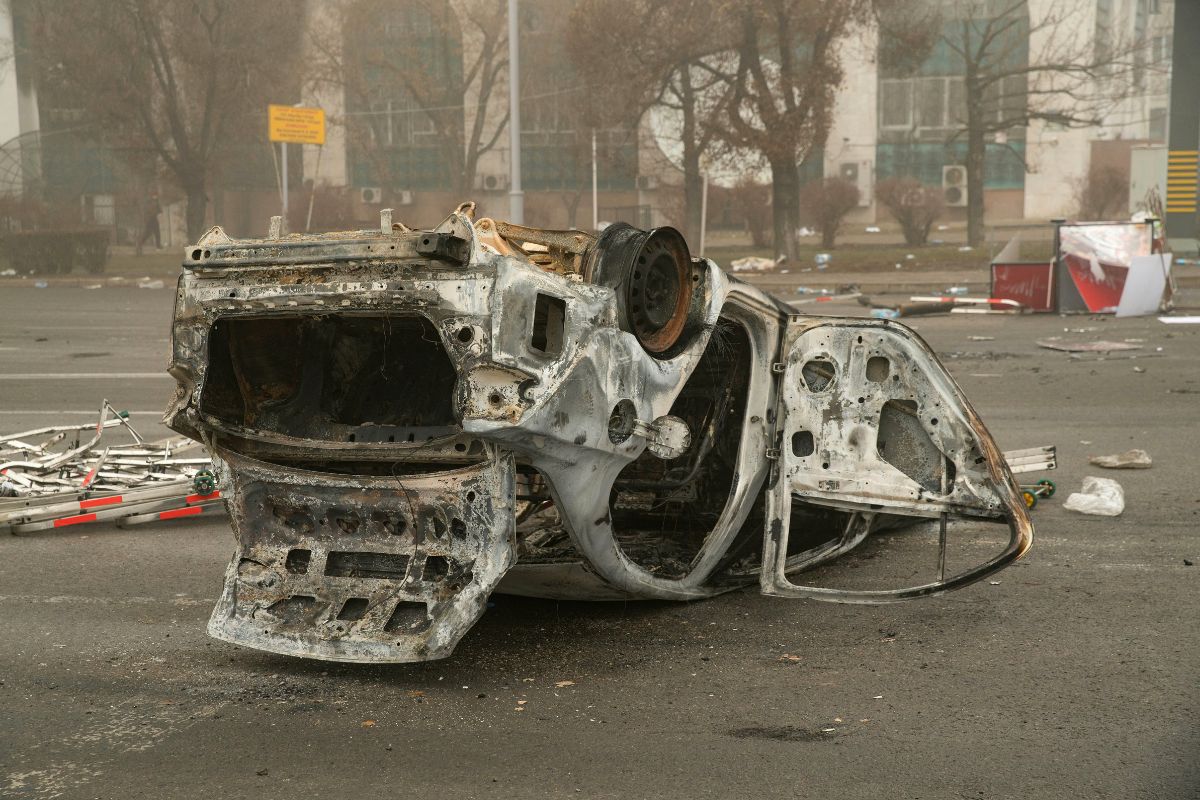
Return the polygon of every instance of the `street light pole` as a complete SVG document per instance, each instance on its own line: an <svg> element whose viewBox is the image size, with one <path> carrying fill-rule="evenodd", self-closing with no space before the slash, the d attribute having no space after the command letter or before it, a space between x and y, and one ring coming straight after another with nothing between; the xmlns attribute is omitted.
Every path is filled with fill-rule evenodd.
<svg viewBox="0 0 1200 800"><path fill-rule="evenodd" d="M288 206L288 150L287 141L281 143L282 175L282 233L287 234Z"/></svg>
<svg viewBox="0 0 1200 800"><path fill-rule="evenodd" d="M592 131L592 179L593 231L598 231L598 202L597 163L597 157L596 134L594 128Z"/></svg>
<svg viewBox="0 0 1200 800"><path fill-rule="evenodd" d="M510 118L510 223L524 225L523 204L523 193L521 187L521 134L519 88L519 45L518 0L508 0L509 74Z"/></svg>

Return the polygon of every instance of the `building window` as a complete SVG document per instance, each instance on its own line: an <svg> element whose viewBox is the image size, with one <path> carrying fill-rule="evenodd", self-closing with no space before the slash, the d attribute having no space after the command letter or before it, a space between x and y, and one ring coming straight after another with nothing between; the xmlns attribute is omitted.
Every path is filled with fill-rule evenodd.
<svg viewBox="0 0 1200 800"><path fill-rule="evenodd" d="M891 80L881 80L879 85L880 109L880 124L883 129L910 129L911 123L912 89L913 81L909 79Z"/></svg>
<svg viewBox="0 0 1200 800"><path fill-rule="evenodd" d="M1149 138L1153 140L1165 141L1167 132L1167 108L1151 108L1149 119Z"/></svg>
<svg viewBox="0 0 1200 800"><path fill-rule="evenodd" d="M1151 36L1150 43L1150 60L1152 64L1170 64L1173 41L1172 35Z"/></svg>
<svg viewBox="0 0 1200 800"><path fill-rule="evenodd" d="M927 78L919 80L917 84L917 105L918 127L927 128L939 128L945 126L946 110L946 97L945 78Z"/></svg>
<svg viewBox="0 0 1200 800"><path fill-rule="evenodd" d="M1096 60L1101 63L1107 59L1110 49L1110 32L1112 12L1112 0L1097 0L1094 35Z"/></svg>

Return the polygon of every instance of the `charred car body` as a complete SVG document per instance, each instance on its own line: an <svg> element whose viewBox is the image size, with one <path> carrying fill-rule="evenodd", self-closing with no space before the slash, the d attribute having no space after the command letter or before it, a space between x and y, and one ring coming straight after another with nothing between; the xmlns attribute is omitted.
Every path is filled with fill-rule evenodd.
<svg viewBox="0 0 1200 800"><path fill-rule="evenodd" d="M853 602L888 602L935 594L982 579L1023 556L1033 540L1031 524L1008 467L980 420L929 348L907 328L889 321L802 316L689 252L673 228L642 231L618 223L599 234L531 229L474 217L466 203L432 231L409 230L384 212L379 231L280 237L277 219L267 240L234 240L215 227L187 252L176 298L170 370L179 385L164 421L209 448L238 544L208 630L216 638L278 653L343 661L398 662L444 658L484 611L491 592L578 599L698 599L757 582L765 594ZM990 561L952 576L907 589L856 591L793 583L797 573L847 552L880 527L940 518L943 560L948 517L969 517L1008 525L1007 544Z"/></svg>

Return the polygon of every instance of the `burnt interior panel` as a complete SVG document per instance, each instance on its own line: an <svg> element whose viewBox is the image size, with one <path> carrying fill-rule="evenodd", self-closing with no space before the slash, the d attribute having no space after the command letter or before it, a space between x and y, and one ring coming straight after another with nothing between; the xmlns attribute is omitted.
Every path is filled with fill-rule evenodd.
<svg viewBox="0 0 1200 800"><path fill-rule="evenodd" d="M398 602L383 629L389 633L418 633L428 628L430 623L427 606L424 602L402 601Z"/></svg>
<svg viewBox="0 0 1200 800"><path fill-rule="evenodd" d="M628 558L663 577L685 576L709 532L714 528L725 507L734 483L754 354L747 331L741 324L721 317L703 355L668 413L683 418L692 433L692 446L679 458L662 460L647 451L621 471L612 491L609 504L614 532Z"/></svg>
<svg viewBox="0 0 1200 800"><path fill-rule="evenodd" d="M536 298L532 332L530 342L530 348L545 355L557 355L562 352L563 344L566 305L565 300L538 292Z"/></svg>
<svg viewBox="0 0 1200 800"><path fill-rule="evenodd" d="M431 321L419 316L324 315L286 318L221 319L215 322L209 336L209 369L201 400L201 412L223 424L318 440L388 442L425 441L454 433L459 428L452 401L457 374Z"/></svg>
<svg viewBox="0 0 1200 800"><path fill-rule="evenodd" d="M880 457L927 490L939 494L948 493L953 487L955 468L953 461L943 455L927 432L919 416L917 403L909 400L888 400L883 407L878 428L877 451ZM943 470L945 470L946 492L942 490Z"/></svg>
<svg viewBox="0 0 1200 800"><path fill-rule="evenodd" d="M409 559L407 555L382 552L355 552L333 551L328 553L324 574L329 577L364 578L385 579L398 581L403 580L407 571Z"/></svg>
<svg viewBox="0 0 1200 800"><path fill-rule="evenodd" d="M293 596L280 600L270 606L267 611L280 619L286 624L313 624L317 616L325 610L327 604L317 600L314 596L298 595Z"/></svg>
<svg viewBox="0 0 1200 800"><path fill-rule="evenodd" d="M285 569L290 573L300 575L307 575L309 565L311 558L311 550L307 549L294 549L288 552L285 563Z"/></svg>
<svg viewBox="0 0 1200 800"><path fill-rule="evenodd" d="M832 363L823 359L814 359L805 363L801 370L802 377L809 390L815 393L819 393L830 389L836 377L836 369Z"/></svg>
<svg viewBox="0 0 1200 800"><path fill-rule="evenodd" d="M794 456L800 458L807 457L813 454L815 450L815 443L813 435L810 431L797 431L792 435L791 442L792 450Z"/></svg>
<svg viewBox="0 0 1200 800"><path fill-rule="evenodd" d="M854 512L812 504L794 495L791 502L788 534L787 557L796 556L841 538ZM707 583L714 585L736 583L761 566L763 534L766 521L766 495L768 486L764 484L747 519Z"/></svg>
<svg viewBox="0 0 1200 800"><path fill-rule="evenodd" d="M344 603L336 618L341 621L356 621L363 618L367 613L369 606L369 600L366 598L349 598Z"/></svg>

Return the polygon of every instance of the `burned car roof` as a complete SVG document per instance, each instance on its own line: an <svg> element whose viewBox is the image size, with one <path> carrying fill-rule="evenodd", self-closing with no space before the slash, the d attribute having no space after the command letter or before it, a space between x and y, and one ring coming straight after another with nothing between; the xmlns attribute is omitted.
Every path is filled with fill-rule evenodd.
<svg viewBox="0 0 1200 800"><path fill-rule="evenodd" d="M756 582L766 594L854 602L889 602L934 594L978 581L1020 558L1032 543L1032 525L1011 474L987 430L934 354L912 331L894 322L801 315L690 252L678 231L612 225L599 235L528 228L475 217L466 203L431 231L408 230L384 210L379 230L281 237L276 217L268 239L232 240L216 227L186 251L173 322L170 372L179 383L164 422L208 447L238 542L208 632L219 639L288 655L344 661L404 662L445 657L485 610L491 592L578 599L698 599ZM941 520L941 558L936 581L905 589L835 590L792 583L798 573L850 551L874 531L923 518ZM958 575L944 575L946 523L953 516L1007 524L1008 542L996 556Z"/></svg>

